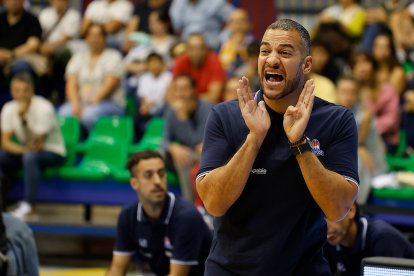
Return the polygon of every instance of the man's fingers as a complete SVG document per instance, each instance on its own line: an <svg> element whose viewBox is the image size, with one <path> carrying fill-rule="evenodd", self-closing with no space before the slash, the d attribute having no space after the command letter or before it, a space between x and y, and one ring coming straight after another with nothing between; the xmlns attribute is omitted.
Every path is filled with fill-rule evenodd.
<svg viewBox="0 0 414 276"><path fill-rule="evenodd" d="M306 108L308 107L311 101L313 101L313 97L312 97L314 90L314 84L313 80L308 80L306 83L303 100L303 104L304 103Z"/></svg>
<svg viewBox="0 0 414 276"><path fill-rule="evenodd" d="M243 76L242 79L244 86L245 86L247 95L249 100L253 100L253 97L249 81L247 77Z"/></svg>

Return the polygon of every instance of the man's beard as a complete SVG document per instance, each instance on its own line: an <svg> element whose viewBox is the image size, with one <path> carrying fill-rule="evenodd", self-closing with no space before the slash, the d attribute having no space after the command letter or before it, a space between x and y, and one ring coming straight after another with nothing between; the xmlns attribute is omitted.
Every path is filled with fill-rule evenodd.
<svg viewBox="0 0 414 276"><path fill-rule="evenodd" d="M286 81L286 85L283 91L280 93L276 95L268 95L263 87L263 93L266 98L273 100L278 100L283 98L294 92L298 89L300 85L303 86L302 76L301 75L299 70L298 70L293 80L288 80Z"/></svg>

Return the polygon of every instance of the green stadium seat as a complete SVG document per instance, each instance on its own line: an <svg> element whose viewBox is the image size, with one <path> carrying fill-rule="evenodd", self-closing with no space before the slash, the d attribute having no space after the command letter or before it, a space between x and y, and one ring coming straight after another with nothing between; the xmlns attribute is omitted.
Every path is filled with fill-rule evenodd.
<svg viewBox="0 0 414 276"><path fill-rule="evenodd" d="M78 166L64 167L59 170L59 176L64 179L74 180L99 181L108 178L113 172L124 168L127 161L127 145L122 141L115 140L92 140L88 146L82 160Z"/></svg>
<svg viewBox="0 0 414 276"><path fill-rule="evenodd" d="M52 177L58 175L61 168L67 166L73 166L76 161L76 147L79 142L80 136L80 121L76 117L68 116L58 116L58 121L62 134L67 152L65 164L59 167L54 167L46 169L43 173L44 177Z"/></svg>
<svg viewBox="0 0 414 276"><path fill-rule="evenodd" d="M95 140L101 140L110 142L114 140L122 142L127 144L131 144L134 136L133 121L132 117L126 116L105 116L98 119L90 133L86 141L77 145L77 152L85 152L90 143Z"/></svg>
<svg viewBox="0 0 414 276"><path fill-rule="evenodd" d="M405 153L407 148L406 135L405 131L404 130L400 130L400 140L396 150L394 154L387 153L386 158L388 166L390 171L396 171L400 170L405 171L414 171L414 156L404 156Z"/></svg>
<svg viewBox="0 0 414 276"><path fill-rule="evenodd" d="M159 117L151 118L147 124L144 134L138 144L134 144L130 145L129 149L129 153L133 153L138 151L147 150L159 150L161 147L163 139L164 125L164 119Z"/></svg>
<svg viewBox="0 0 414 276"><path fill-rule="evenodd" d="M392 188L387 187L385 188L376 188L372 190L372 195L375 197L385 199L394 199L413 200L414 198L414 188L410 187L406 187Z"/></svg>

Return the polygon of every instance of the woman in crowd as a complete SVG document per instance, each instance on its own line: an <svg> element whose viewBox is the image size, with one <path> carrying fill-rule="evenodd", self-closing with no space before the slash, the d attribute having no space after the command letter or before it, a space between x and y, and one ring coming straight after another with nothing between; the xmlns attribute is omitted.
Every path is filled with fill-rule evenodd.
<svg viewBox="0 0 414 276"><path fill-rule="evenodd" d="M63 116L73 115L79 118L88 131L92 128L97 119L102 116L109 115L124 115L125 98L120 83L122 76L122 59L121 55L117 50L106 48L105 44L106 38L105 31L102 25L92 23L86 31L86 41L89 47L89 50L76 53L70 60L66 70L66 92L67 102L59 109L59 114Z"/></svg>

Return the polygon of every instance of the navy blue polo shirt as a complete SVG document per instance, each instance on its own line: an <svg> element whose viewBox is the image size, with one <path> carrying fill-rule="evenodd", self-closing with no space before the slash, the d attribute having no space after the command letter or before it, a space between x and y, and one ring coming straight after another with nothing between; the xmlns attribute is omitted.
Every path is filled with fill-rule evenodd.
<svg viewBox="0 0 414 276"><path fill-rule="evenodd" d="M339 246L332 246L326 243L324 250L324 254L331 267L332 273L337 273L340 275L347 275L351 276L360 275L361 271L361 262L363 258L378 256L404 258L414 259L414 247L401 233L401 232L382 220L364 217L361 217L358 223L358 227L356 239L354 245L350 248Z"/></svg>
<svg viewBox="0 0 414 276"><path fill-rule="evenodd" d="M141 203L137 202L124 208L121 212L118 219L117 236L114 251L114 255L130 255L135 257L141 262L148 263L152 271L158 275L168 275L170 262L185 265L192 266L190 275L203 275L205 260L209 252L211 244L211 233L200 214L192 204L179 198L176 198L173 193L168 193L164 207L160 217L156 222L150 222L147 217L142 207Z"/></svg>
<svg viewBox="0 0 414 276"><path fill-rule="evenodd" d="M206 263L206 275L319 275L328 274L329 267L322 254L322 248L326 238L326 225L323 214L308 190L296 159L290 149L283 127L283 114L279 114L267 107L271 120L271 126L257 156L246 185L241 195L229 209L225 215L214 219L215 232L211 251ZM305 134L310 138L314 152L326 168L336 172L358 185L357 162L357 129L353 114L349 109L332 104L315 97L313 109ZM211 111L206 126L201 161L197 177L201 177L214 169L225 165L232 157L244 142L249 131L242 117L238 102L235 100L217 105ZM257 102L264 98L260 90L256 95Z"/></svg>

